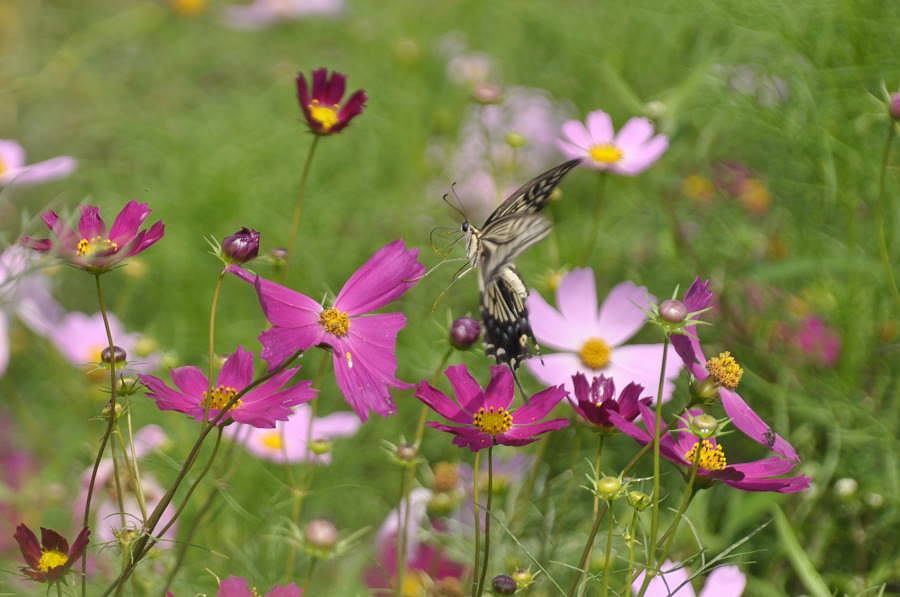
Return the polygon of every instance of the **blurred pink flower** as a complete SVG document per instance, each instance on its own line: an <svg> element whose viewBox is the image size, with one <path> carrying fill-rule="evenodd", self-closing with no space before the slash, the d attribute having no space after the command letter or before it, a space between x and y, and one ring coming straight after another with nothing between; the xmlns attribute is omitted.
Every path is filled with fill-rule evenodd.
<svg viewBox="0 0 900 597"><path fill-rule="evenodd" d="M330 17L339 15L344 9L345 5L344 0L254 0L248 4L238 4L227 6L224 11L224 22L235 29L252 30L258 30L285 21L295 20L315 16L323 16Z"/></svg>
<svg viewBox="0 0 900 597"><path fill-rule="evenodd" d="M822 319L816 316L809 316L803 320L797 328L790 334L789 341L792 347L801 352L812 363L825 367L833 367L839 359L841 348L841 338L832 328L828 327Z"/></svg>
<svg viewBox="0 0 900 597"><path fill-rule="evenodd" d="M5 373L10 357L9 336L10 317L15 316L36 333L44 336L49 335L62 317L63 309L51 296L49 279L38 270L35 255L23 247L11 246L0 255L0 375Z"/></svg>
<svg viewBox="0 0 900 597"><path fill-rule="evenodd" d="M0 186L28 185L51 181L68 176L75 170L77 163L74 158L67 156L56 157L29 165L25 164L25 151L15 140L0 140Z"/></svg>
<svg viewBox="0 0 900 597"><path fill-rule="evenodd" d="M576 120L567 121L562 127L563 139L558 140L558 146L567 158L585 158L581 165L598 170L607 170L630 177L641 173L661 157L668 147L668 138L664 135L655 135L652 123L646 118L630 118L619 132L615 133L610 116L601 110L588 113L586 124Z"/></svg>
<svg viewBox="0 0 900 597"><path fill-rule="evenodd" d="M229 576L220 583L216 597L259 597L260 593L256 589L251 587L245 578L233 576ZM303 591L296 585L292 583L285 585L279 585L272 588L269 592L265 593L262 597L302 597Z"/></svg>
<svg viewBox="0 0 900 597"><path fill-rule="evenodd" d="M691 585L688 572L682 565L666 560L660 568L662 573L652 578L645 593L645 597L694 597L695 593ZM743 593L746 583L746 577L734 564L715 568L708 576L699 597L740 597ZM642 572L635 580L632 585L633 594L637 595L643 583L645 572Z"/></svg>
<svg viewBox="0 0 900 597"><path fill-rule="evenodd" d="M101 313L90 315L79 312L71 312L63 316L50 335L50 340L66 359L74 365L81 367L89 367L95 370L100 367L102 351L109 346ZM140 334L127 332L118 318L111 312L108 316L110 328L115 345L125 350L128 359L123 371L137 373L149 372L158 367L161 361L161 355L153 354L141 359L136 359L135 351L141 338Z"/></svg>
<svg viewBox="0 0 900 597"><path fill-rule="evenodd" d="M454 83L471 87L490 81L493 76L494 67L493 61L489 55L479 52L462 52L451 57L447 64L446 72L448 79Z"/></svg>
<svg viewBox="0 0 900 597"><path fill-rule="evenodd" d="M294 409L294 413L285 421L279 421L274 429L261 429L239 425L233 425L225 428L225 435L240 443L251 453L260 458L280 463L292 463L305 461L309 454L314 462L321 464L329 464L331 459L330 453L317 455L307 450L307 435L309 431L309 418L311 414L311 407L306 404L300 404ZM357 416L348 412L339 412L313 419L311 437L312 441L325 441L340 437L349 437L356 433L361 424Z"/></svg>
<svg viewBox="0 0 900 597"><path fill-rule="evenodd" d="M30 452L25 449L16 436L16 424L4 411L0 416L0 484L4 489L0 503L0 552L4 551L15 545L13 538L14 529L22 518L18 505L27 499L22 491L30 477L37 472L37 466Z"/></svg>
<svg viewBox="0 0 900 597"><path fill-rule="evenodd" d="M558 310L553 308L534 290L530 293L527 304L533 333L540 344L561 351L532 358L525 362L530 372L544 384L564 384L573 396L572 376L580 372L590 379L600 374L612 380L615 386L623 388L633 382L655 394L658 385L662 356L662 344L623 344L642 328L647 318L647 311L656 298L648 293L646 288L637 286L630 282L624 282L614 287L598 310L594 274L590 268L575 269L564 276L556 292ZM662 402L670 400L674 385L673 380L681 370L682 365L670 346L666 368Z"/></svg>

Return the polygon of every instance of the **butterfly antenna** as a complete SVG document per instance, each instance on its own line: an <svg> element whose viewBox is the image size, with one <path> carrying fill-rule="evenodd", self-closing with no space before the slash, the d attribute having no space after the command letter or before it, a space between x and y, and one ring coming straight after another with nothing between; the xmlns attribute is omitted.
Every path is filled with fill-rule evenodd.
<svg viewBox="0 0 900 597"><path fill-rule="evenodd" d="M460 267L454 275L447 287L441 292L432 304L432 312L436 310L437 306L446 294L458 280L465 276L469 272L475 270L468 262L461 267Z"/></svg>
<svg viewBox="0 0 900 597"><path fill-rule="evenodd" d="M463 203L456 191L456 184L455 180L451 185L451 192L457 203L459 207L457 211L467 220L469 220L465 213Z"/></svg>
<svg viewBox="0 0 900 597"><path fill-rule="evenodd" d="M452 209L461 215L466 220L466 214L459 208L449 201L450 193L446 193L442 196L442 200ZM456 199L459 204L459 198L455 191L455 187L456 183L454 181L451 185L451 192Z"/></svg>
<svg viewBox="0 0 900 597"><path fill-rule="evenodd" d="M451 258L444 259L439 262L433 266L420 276L414 279L417 281L419 281L430 275L440 267L445 264L454 262L463 261L468 261L463 257L457 257Z"/></svg>

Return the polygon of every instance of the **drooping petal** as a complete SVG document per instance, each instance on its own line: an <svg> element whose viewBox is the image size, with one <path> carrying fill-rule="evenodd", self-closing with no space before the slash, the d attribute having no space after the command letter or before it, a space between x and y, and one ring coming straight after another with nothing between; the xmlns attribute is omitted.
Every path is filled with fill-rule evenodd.
<svg viewBox="0 0 900 597"><path fill-rule="evenodd" d="M378 309L395 300L418 283L425 270L424 266L417 260L418 249L407 249L402 240L397 240L386 245L380 249L347 280L335 300L334 307L351 315L358 315Z"/></svg>
<svg viewBox="0 0 900 597"><path fill-rule="evenodd" d="M383 416L388 416L396 413L396 407L390 395L390 387L407 387L404 383L394 377L396 366L396 355L379 345L378 339L367 338L357 329L356 333L351 332L351 336L339 339L330 337L325 340L332 345L334 354L333 359L337 384L348 403L363 421L367 420L369 412L373 411ZM380 325L393 325L379 331L393 336L392 346L395 346L396 335L405 323L405 317L401 314L389 314L358 319L363 321L377 317L386 317ZM351 325L351 329L360 327L355 320Z"/></svg>
<svg viewBox="0 0 900 597"><path fill-rule="evenodd" d="M253 358L252 354L239 345L235 351L226 359L218 376L217 385L233 387L238 390L241 390L252 382L254 377Z"/></svg>
<svg viewBox="0 0 900 597"><path fill-rule="evenodd" d="M469 448L473 453L492 445L493 440L491 436L471 426L460 427L441 424L430 420L427 425L433 428L450 433L454 435L453 443L458 446Z"/></svg>
<svg viewBox="0 0 900 597"><path fill-rule="evenodd" d="M736 392L720 387L719 394L723 408L735 427L752 439L777 453L794 462L799 462L799 456L795 449L787 440L777 433L767 424L761 418Z"/></svg>
<svg viewBox="0 0 900 597"><path fill-rule="evenodd" d="M690 326L685 329L685 334L676 334L671 337L671 342L676 352L690 372L696 379L701 380L706 379L708 374L704 366L706 360L697 336L697 330L696 326Z"/></svg>
<svg viewBox="0 0 900 597"><path fill-rule="evenodd" d="M608 144L613 141L614 130L610 116L602 110L598 110L588 113L586 120L587 127L593 145L599 145Z"/></svg>
<svg viewBox="0 0 900 597"><path fill-rule="evenodd" d="M611 346L616 346L623 343L637 333L644 324L647 318L646 313L652 303L656 302L656 298L648 292L646 288L638 286L630 282L623 282L614 287L607 296L600 308L598 326L603 335L602 339Z"/></svg>
<svg viewBox="0 0 900 597"><path fill-rule="evenodd" d="M714 295L711 290L710 281L697 277L686 292L683 300L688 312L697 312L712 306L714 299ZM716 570L721 570L729 567L724 567Z"/></svg>
<svg viewBox="0 0 900 597"><path fill-rule="evenodd" d="M746 577L737 566L731 565L717 567L708 575L703 588L700 593L700 597L741 597L746 585Z"/></svg>
<svg viewBox="0 0 900 597"><path fill-rule="evenodd" d="M602 321L598 322L596 287L593 270L589 268L580 268L571 271L564 276L556 292L557 303L562 317L567 321L592 331L588 333L606 333L605 329L601 327Z"/></svg>
<svg viewBox="0 0 900 597"><path fill-rule="evenodd" d="M15 171L8 172L8 180L3 181L4 176L0 175L0 184L21 185L37 184L63 178L72 173L77 168L77 161L69 156L60 156L25 166Z"/></svg>
<svg viewBox="0 0 900 597"><path fill-rule="evenodd" d="M491 378L484 392L484 407L489 408L500 408L507 409L513 400L515 391L514 379L511 371L507 366L501 365L496 365L491 367Z"/></svg>
<svg viewBox="0 0 900 597"><path fill-rule="evenodd" d="M512 414L512 420L515 425L529 425L537 422L549 414L558 403L568 395L564 387L561 385L548 388L532 396L527 403L515 410Z"/></svg>
<svg viewBox="0 0 900 597"><path fill-rule="evenodd" d="M45 224L53 233L57 238L62 246L69 250L74 251L77 243L80 240L78 234L61 219L55 211L49 210L42 215L42 220Z"/></svg>
<svg viewBox="0 0 900 597"><path fill-rule="evenodd" d="M97 236L103 236L106 232L106 225L100 215L100 210L98 206L85 205L81 205L81 215L78 226L79 233L83 239L91 239Z"/></svg>

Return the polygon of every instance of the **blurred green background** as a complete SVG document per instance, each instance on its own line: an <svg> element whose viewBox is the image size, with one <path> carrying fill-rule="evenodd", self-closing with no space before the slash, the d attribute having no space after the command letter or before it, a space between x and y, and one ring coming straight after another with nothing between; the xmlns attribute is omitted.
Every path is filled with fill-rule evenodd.
<svg viewBox="0 0 900 597"><path fill-rule="evenodd" d="M42 229L35 216L49 206L68 212L81 202L97 203L112 214L128 199L146 200L168 228L164 240L140 257L142 266L105 277L111 305L128 328L151 336L184 363L205 364L207 313L217 265L203 236L223 237L244 224L262 231L264 251L285 244L302 161L311 142L294 97L294 74L323 65L349 74L348 89L366 88L367 110L340 135L322 140L313 165L289 284L316 298L339 289L345 278L377 248L397 237L418 248L429 267L443 258L429 245L429 231L458 222L440 199L453 177L428 150L437 145L453 152L462 122L473 109L469 87L447 78L446 36L490 57L494 83L543 89L575 119L601 107L620 125L631 115L651 116L672 141L663 159L640 177L611 179L601 210L603 228L592 261L601 295L621 280L631 280L662 296L700 276L712 277L725 305L704 338L739 355L747 371L742 395L798 447L814 487L800 495L743 494L721 487L702 493L688 512L703 545L714 555L783 510L791 524L768 526L740 548L736 562L751 576L746 595L814 594L817 579L834 594L900 593L898 550L898 314L879 259L875 213L884 140L890 125L883 91L900 85L897 45L900 4L870 0L730 0L598 2L351 0L340 17L299 19L252 32L223 27L220 1L191 17L157 2L4 0L0 8L0 137L21 141L33 161L65 153L79 159L78 172L63 181L2 191L2 230L7 242ZM101 430L102 393L49 346L20 327L13 328L13 362L0 384L0 397L16 424L16 440L34 452L42 470L28 486L28 524L70 529L69 507ZM312 594L364 595L359 572L370 558L373 532L396 502L398 478L380 443L411 435L420 408L410 392L396 392L399 417L368 422L353 440L337 441L333 466L319 471L303 517L327 516L343 530L372 527L355 550L318 568ZM216 575L245 574L263 588L278 580L284 548L273 532L290 512L284 469L243 456L218 516L201 529L175 588L178 596L214 590ZM554 487L582 483L590 435L570 429L552 438L525 544L552 528L549 571L565 581L589 523L589 497L579 489L572 499L584 508L559 513ZM463 280L432 310L454 270L446 265L401 300L410 322L400 336L400 378L413 382L431 375L444 352L448 318L478 311L474 277ZM594 172L579 169L566 180L562 201L554 205L555 237L520 260L523 276L543 293L550 271L580 265L597 187ZM225 354L238 342L254 350L264 322L251 289L229 278L221 303L218 349ZM813 315L822 318L841 338L840 358L834 364L818 364L792 350L777 331ZM191 421L174 413L161 414L141 395L135 398L135 421L162 423L175 443L145 465L167 480L197 432ZM757 202L695 192L685 178L712 180L722 159L744 164L766 193ZM53 276L58 299L70 310L96 312L91 279L62 267ZM436 432L426 434L424 455L431 461L470 459ZM3 561L0 587L21 592L14 548ZM345 408L330 381L323 391L320 412ZM507 537L497 562L529 563ZM480 350L455 358L485 374L488 364ZM611 465L626 462L634 447L619 437ZM675 553L685 558L697 549L686 528ZM900 187L893 165L885 178L889 197ZM834 490L842 477L857 481L853 492ZM532 594L553 594L545 581Z"/></svg>

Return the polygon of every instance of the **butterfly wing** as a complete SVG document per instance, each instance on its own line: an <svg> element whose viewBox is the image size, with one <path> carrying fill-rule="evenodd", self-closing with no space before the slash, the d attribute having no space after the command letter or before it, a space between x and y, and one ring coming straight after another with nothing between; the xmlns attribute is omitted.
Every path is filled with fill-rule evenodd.
<svg viewBox="0 0 900 597"><path fill-rule="evenodd" d="M501 270L509 264L529 247L546 237L549 233L552 226L549 220L539 214L514 214L495 221L479 235L478 244L478 266L480 270L484 287L500 274Z"/></svg>
<svg viewBox="0 0 900 597"><path fill-rule="evenodd" d="M481 298L481 312L485 328L484 341L486 354L494 358L498 364L507 364L514 369L526 358L531 355L531 346L534 340L528 317L528 313L526 305L527 291L525 284L512 265L507 265L483 287Z"/></svg>
<svg viewBox="0 0 900 597"><path fill-rule="evenodd" d="M495 222L511 215L520 214L536 213L543 209L549 201L551 194L564 176L573 168L580 163L581 159L574 159L563 163L539 175L525 183L509 195L494 211L485 222L483 228L487 229Z"/></svg>

